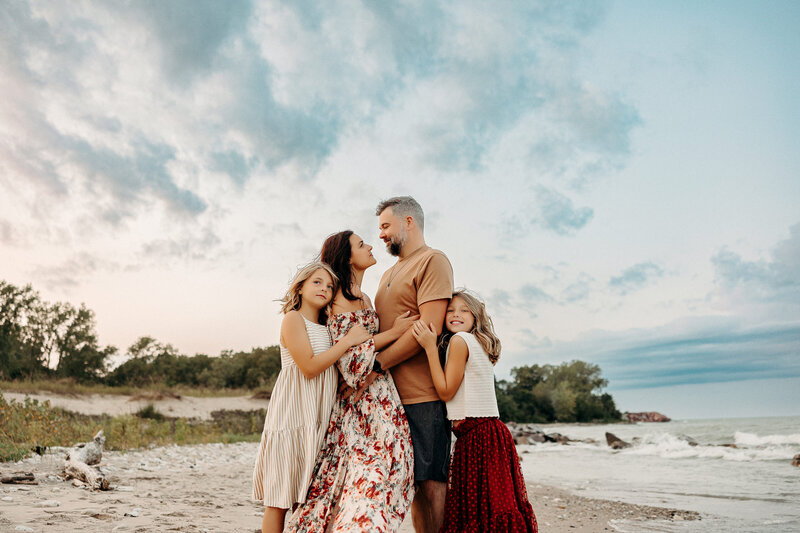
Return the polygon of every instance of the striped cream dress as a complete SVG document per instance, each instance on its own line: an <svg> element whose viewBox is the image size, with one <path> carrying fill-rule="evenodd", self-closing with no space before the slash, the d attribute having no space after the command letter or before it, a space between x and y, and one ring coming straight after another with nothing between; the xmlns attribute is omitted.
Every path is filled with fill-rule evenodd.
<svg viewBox="0 0 800 533"><path fill-rule="evenodd" d="M334 364L313 379L306 378L294 362L288 350L281 345L281 369L272 392L254 468L252 497L256 500L262 500L265 506L288 509L296 502L304 503L315 464L329 421L337 390L337 372ZM332 346L330 335L326 326L311 322L304 317L306 329L314 354L318 355Z"/></svg>

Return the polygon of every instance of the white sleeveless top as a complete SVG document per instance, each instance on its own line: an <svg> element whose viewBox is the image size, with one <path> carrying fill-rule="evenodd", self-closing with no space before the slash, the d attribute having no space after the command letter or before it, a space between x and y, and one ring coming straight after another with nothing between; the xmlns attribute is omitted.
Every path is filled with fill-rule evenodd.
<svg viewBox="0 0 800 533"><path fill-rule="evenodd" d="M462 420L468 417L499 417L499 413L495 394L493 365L478 341L471 333L459 332L453 336L459 336L466 342L468 349L468 357L466 363L464 377L460 386L454 397L446 403L448 420ZM447 354L449 357L449 345Z"/></svg>

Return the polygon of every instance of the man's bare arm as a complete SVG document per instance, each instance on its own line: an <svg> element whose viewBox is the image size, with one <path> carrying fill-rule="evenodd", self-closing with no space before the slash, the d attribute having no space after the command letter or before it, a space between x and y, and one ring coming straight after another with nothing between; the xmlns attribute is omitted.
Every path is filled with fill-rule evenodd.
<svg viewBox="0 0 800 533"><path fill-rule="evenodd" d="M410 329L393 343L378 354L377 358L383 368L388 369L404 361L420 351L422 349L415 339ZM449 299L440 299L427 302L420 305L420 321L426 324L431 324L435 327L437 336L441 334Z"/></svg>

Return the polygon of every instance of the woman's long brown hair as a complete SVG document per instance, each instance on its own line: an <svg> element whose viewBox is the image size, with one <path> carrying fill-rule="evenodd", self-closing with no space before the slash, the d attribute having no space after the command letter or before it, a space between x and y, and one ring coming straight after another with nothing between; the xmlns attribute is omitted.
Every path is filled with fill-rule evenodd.
<svg viewBox="0 0 800 533"><path fill-rule="evenodd" d="M350 238L354 232L350 230L345 230L329 236L323 244L320 256L321 261L329 265L338 278L340 288L344 297L348 300L353 301L359 299L351 293L352 275L352 268L350 263L351 255L351 251Z"/></svg>

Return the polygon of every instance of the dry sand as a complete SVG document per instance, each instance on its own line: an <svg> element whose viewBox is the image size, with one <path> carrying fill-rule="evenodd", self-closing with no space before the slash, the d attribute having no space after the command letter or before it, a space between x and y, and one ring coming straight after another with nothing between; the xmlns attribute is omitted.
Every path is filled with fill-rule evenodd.
<svg viewBox="0 0 800 533"><path fill-rule="evenodd" d="M0 531L66 532L79 530L90 532L124 531L255 532L260 527L261 507L249 499L252 467L257 443L240 443L158 448L125 452L105 452L100 466L112 483L113 490L106 492L92 491L75 486L59 477L63 462L64 450L53 449L42 457L37 456L15 463L0 463L0 475L19 471L34 472L39 485L0 485ZM697 519L696 513L584 498L553 487L529 484L528 490L542 533L615 531L613 522L617 520L650 520L648 531L657 531L658 521ZM219 409L251 409L264 407L267 402L238 398L185 398L155 403L160 411L177 416L208 417L211 411ZM50 399L52 404L80 412L116 414L135 411L125 397L66 397L49 394L35 396L41 400ZM22 399L24 395L4 392L7 399ZM414 531L407 518L400 532Z"/></svg>
<svg viewBox="0 0 800 533"><path fill-rule="evenodd" d="M248 410L267 409L268 400L252 399L248 396L228 397L199 397L183 396L179 398L164 397L164 399L140 398L123 395L64 395L45 392L30 394L4 391L3 395L7 401L15 400L21 402L26 396L41 402L50 401L51 405L75 412L92 415L110 414L117 415L134 413L151 403L165 416L206 419L211 419L211 412L218 410Z"/></svg>

